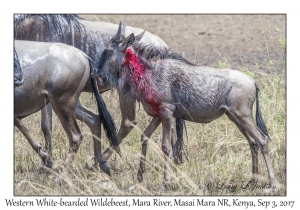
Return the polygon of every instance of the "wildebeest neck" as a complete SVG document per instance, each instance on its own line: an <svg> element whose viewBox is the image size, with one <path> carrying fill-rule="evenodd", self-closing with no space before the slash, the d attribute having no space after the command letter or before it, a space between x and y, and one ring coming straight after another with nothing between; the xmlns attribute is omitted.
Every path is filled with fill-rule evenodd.
<svg viewBox="0 0 300 210"><path fill-rule="evenodd" d="M149 67L143 58L139 57L133 50L132 48L128 48L125 52L124 56L123 67L124 68L126 68L131 72L129 81L131 82L131 87L133 82L135 85L136 91L140 92L140 96L142 96L143 97L138 100L142 100L146 102L150 107L153 113L160 117L159 108L161 105L161 103L159 99L160 98L158 92L154 89L152 85L153 81L151 81L151 75L150 77L151 72L147 72L147 67Z"/></svg>
<svg viewBox="0 0 300 210"><path fill-rule="evenodd" d="M132 78L135 84L136 85L138 86L140 82L143 78L145 74L145 64L136 54L132 49L133 48L129 48L125 51L123 65L126 69L126 67L130 70L132 74Z"/></svg>

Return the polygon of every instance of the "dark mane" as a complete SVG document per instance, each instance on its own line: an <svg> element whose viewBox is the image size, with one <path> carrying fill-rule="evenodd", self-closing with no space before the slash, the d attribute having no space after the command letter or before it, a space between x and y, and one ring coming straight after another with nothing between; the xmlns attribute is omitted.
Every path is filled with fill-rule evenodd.
<svg viewBox="0 0 300 210"><path fill-rule="evenodd" d="M47 31L47 35L50 29L50 27L51 23L53 25L56 32L59 37L64 39L63 26L64 28L65 24L63 24L62 20L66 21L70 29L71 32L72 28L72 24L73 25L78 29L80 33L85 32L85 28L84 27L78 20L83 19L78 16L79 15L71 14L15 14L14 17L14 28L18 27L18 25L22 23L25 19L30 18L31 18L42 21L42 22L46 27Z"/></svg>
<svg viewBox="0 0 300 210"><path fill-rule="evenodd" d="M135 43L133 46L134 50L141 56L147 60L156 60L171 59L180 61L189 65L197 66L193 63L184 58L181 54L173 52L171 52L171 49L163 50L161 48L157 47L152 44L139 43Z"/></svg>

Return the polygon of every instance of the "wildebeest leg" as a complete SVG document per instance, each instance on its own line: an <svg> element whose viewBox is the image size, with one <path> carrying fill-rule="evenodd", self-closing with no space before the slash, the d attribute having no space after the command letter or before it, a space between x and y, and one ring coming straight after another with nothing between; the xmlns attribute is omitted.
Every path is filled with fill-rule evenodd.
<svg viewBox="0 0 300 210"><path fill-rule="evenodd" d="M165 165L164 178L161 186L161 190L164 190L167 185L169 184L170 178L170 160L171 142L172 124L173 116L172 118L172 113L169 109L165 108L160 108L162 109L160 112L161 116L160 117L162 124L163 131L162 146L162 150L164 154L165 161Z"/></svg>
<svg viewBox="0 0 300 210"><path fill-rule="evenodd" d="M56 179L55 178L55 182L59 181L59 179L65 177L68 173L69 168L74 160L76 154L78 150L83 137L82 136L74 114L75 110L75 105L76 99L69 97L70 98L65 97L64 99L60 100L54 98L50 101L52 104L53 109L58 117L64 129L68 136L69 140L69 152L67 156L61 176ZM74 100L74 106L72 103Z"/></svg>
<svg viewBox="0 0 300 210"><path fill-rule="evenodd" d="M48 103L41 111L41 128L46 141L45 144L45 148L48 152L50 157L52 158L52 136L51 138L52 130L52 107L50 103Z"/></svg>
<svg viewBox="0 0 300 210"><path fill-rule="evenodd" d="M121 99L120 98L120 102L121 118L122 116L120 128L118 132L118 138L119 144L121 143L123 139L127 136L130 131L132 130L133 126L137 124L136 119L136 102L135 100L125 99L121 100L123 99L121 97L123 96L119 96ZM110 147L108 148L107 148L103 154L104 159L108 160L113 152L113 151Z"/></svg>
<svg viewBox="0 0 300 210"><path fill-rule="evenodd" d="M15 117L14 120L14 124L23 134L27 139L31 146L37 153L41 158L44 164L45 165L50 168L52 168L52 160L50 156L46 151L42 150L42 148L41 144L34 142L32 137L31 136L28 132L26 128L23 124L20 119Z"/></svg>
<svg viewBox="0 0 300 210"><path fill-rule="evenodd" d="M250 136L250 137L254 139L261 150L262 153L265 160L268 171L269 178L270 182L270 184L272 187L277 185L277 183L272 166L270 156L269 157L268 144L269 138L262 133L256 126L251 115L252 114L248 115L246 114L229 112L229 113L235 120Z"/></svg>
<svg viewBox="0 0 300 210"><path fill-rule="evenodd" d="M142 182L143 180L142 174L145 173L146 169L145 164L146 160L146 156L148 140L151 136L155 130L156 130L160 123L160 119L157 117L153 117L150 123L144 132L141 137L142 145L142 155L140 161L140 166L138 170L138 174L137 177L139 182Z"/></svg>
<svg viewBox="0 0 300 210"><path fill-rule="evenodd" d="M101 150L101 141L100 143L101 135L101 123L98 114L95 113L89 110L81 104L80 99L79 99L76 104L75 113L77 119L83 122L90 128L93 135L94 149L94 153L95 165L94 165L97 169L97 162L102 170L109 175L111 175L110 172L110 166L108 162L103 158Z"/></svg>
<svg viewBox="0 0 300 210"><path fill-rule="evenodd" d="M248 141L251 150L252 160L252 176L253 176L251 181L253 182L254 181L257 179L258 171L258 149L259 149L257 144L256 143L254 139L251 139L247 132L245 132L245 130L232 116L228 113L226 113L230 120L235 123L235 124L243 135L245 136Z"/></svg>

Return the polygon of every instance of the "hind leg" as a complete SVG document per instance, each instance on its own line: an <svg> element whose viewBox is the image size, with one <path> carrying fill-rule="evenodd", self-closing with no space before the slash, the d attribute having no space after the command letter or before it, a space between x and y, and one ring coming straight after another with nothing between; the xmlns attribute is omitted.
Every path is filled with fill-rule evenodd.
<svg viewBox="0 0 300 210"><path fill-rule="evenodd" d="M52 161L51 157L46 151L42 150L42 148L41 144L34 142L32 137L31 136L28 132L26 128L23 124L20 119L15 117L14 120L14 125L21 131L28 141L33 149L37 152L37 154L41 157L42 161L47 167L52 168Z"/></svg>
<svg viewBox="0 0 300 210"><path fill-rule="evenodd" d="M108 174L109 175L111 175L110 170L110 166L108 162L104 159L101 150L101 141L100 143L101 135L101 123L98 114L95 113L89 110L81 104L80 100L78 100L76 104L75 114L77 119L85 123L90 129L93 135L94 148L94 152L95 166L97 169L97 162L99 165L101 170Z"/></svg>
<svg viewBox="0 0 300 210"><path fill-rule="evenodd" d="M253 176L251 181L253 182L254 181L257 179L258 171L258 146L254 140L250 138L250 137L243 127L239 124L236 121L230 114L226 113L228 117L231 121L235 123L235 124L243 135L245 136L248 141L250 147L252 158L252 174Z"/></svg>
<svg viewBox="0 0 300 210"><path fill-rule="evenodd" d="M270 183L272 187L277 185L277 182L275 177L273 168L272 166L270 157L268 149L268 142L269 138L262 133L256 126L253 119L251 114L248 115L235 112L232 111L228 113L230 114L230 115L241 128L252 138L259 147L262 153L265 160L266 166L267 166ZM255 163L254 161L253 165L257 163L257 157L254 157ZM256 172L256 166L253 166L253 167Z"/></svg>
<svg viewBox="0 0 300 210"><path fill-rule="evenodd" d="M78 151L81 142L83 137L82 136L78 125L75 116L75 105L76 101L75 99L70 97L71 98L66 100L68 101L62 100L61 101L54 99L56 100L49 101L52 103L53 109L57 115L69 139L69 150L64 166L63 170L59 178L56 179L55 182L59 181L60 178L67 176L69 169L75 158L75 156ZM75 103L72 102L74 101Z"/></svg>

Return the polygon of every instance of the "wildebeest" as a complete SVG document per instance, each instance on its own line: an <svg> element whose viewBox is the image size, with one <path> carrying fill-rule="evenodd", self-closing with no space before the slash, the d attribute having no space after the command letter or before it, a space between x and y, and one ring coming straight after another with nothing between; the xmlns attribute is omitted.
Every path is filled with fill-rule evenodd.
<svg viewBox="0 0 300 210"><path fill-rule="evenodd" d="M91 73L93 78L99 77L108 80L113 87L122 93L122 97L131 101L137 100L141 102L147 114L153 117L153 119L144 133L145 137L150 137L161 121L163 128L162 150L164 154L166 162L162 190L169 182L169 165L170 145L172 118L175 117L194 122L203 123L208 123L220 117L224 114L235 124L248 141L251 150L252 158L252 168L253 178L256 178L258 173L258 149L260 148L266 163L271 187L276 185L277 183L271 163L268 149L269 135L261 114L258 95L259 89L256 83L247 75L236 70L222 69L216 69L208 67L195 65L184 58L179 54L166 50L166 51L138 42L141 37L131 34L126 39L122 36L123 41L117 44L112 44L102 53L101 68L96 72ZM142 146L142 157L138 174L138 179L142 182L142 173L144 172L145 164L146 146L147 142L145 141ZM256 126L252 116L252 110L255 99L256 101Z"/></svg>
<svg viewBox="0 0 300 210"><path fill-rule="evenodd" d="M118 27L116 24L108 23L97 21L90 21L80 18L76 15L28 15L15 15L15 29L14 34L16 40L27 40L49 42L62 42L73 46L85 52L93 61L97 69L99 65L99 59L103 51L108 45L110 41L115 42L120 41L116 39L111 39ZM77 119L83 121L90 128L93 135L95 155L96 160L97 154L101 154L101 145L99 139L101 139L100 121L97 114L89 110L78 101L76 105L75 113ZM136 117L135 102L127 102L125 100L120 108L122 118L120 128L118 134L119 143L126 137L133 127L131 125L137 123ZM41 125L46 141L46 147L50 152L51 148L52 114L50 104L42 110L42 116ZM158 37L146 31L141 41L165 49L167 48L166 43ZM177 119L178 135L175 132L175 123L174 126L174 136L178 136L178 141L176 142L177 154L177 162L181 163L180 146L182 143L182 132L184 121ZM127 26L125 32L125 25L121 32L128 35L131 33L141 33L143 29ZM98 91L103 92L110 89L109 83L101 80L98 84ZM113 151L109 147L103 154L105 160L109 158ZM119 24L119 32L121 29Z"/></svg>
<svg viewBox="0 0 300 210"><path fill-rule="evenodd" d="M23 76L22 70L20 65L17 53L14 47L14 87L17 87L23 84L24 81Z"/></svg>
<svg viewBox="0 0 300 210"><path fill-rule="evenodd" d="M73 161L83 138L75 117L75 107L82 90L91 88L89 82L93 84L93 89L96 96L99 112L99 116L112 146L118 150L117 133L114 123L107 109L103 100L97 90L95 82L91 80L90 73L93 66L91 61L86 54L76 48L60 43L52 43L28 41L23 41L15 40L15 46L22 69L24 78L24 85L14 88L14 123L26 137L32 147L38 154L45 165L51 168L52 164L51 156L48 152L43 150L41 145L34 141L22 123L21 119L40 110L50 102L69 138L69 153L66 160L63 174L66 174L70 165ZM100 156L96 158L102 170L110 174L108 162Z"/></svg>

